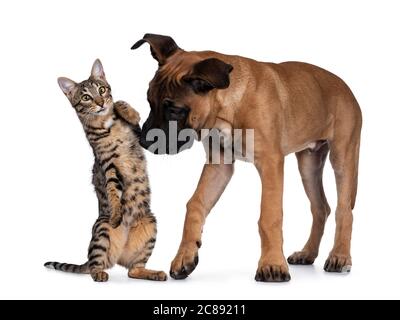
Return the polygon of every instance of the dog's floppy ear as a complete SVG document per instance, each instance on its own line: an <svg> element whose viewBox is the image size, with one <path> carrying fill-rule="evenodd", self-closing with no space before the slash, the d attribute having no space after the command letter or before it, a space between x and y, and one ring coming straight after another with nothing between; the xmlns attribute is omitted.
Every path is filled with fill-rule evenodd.
<svg viewBox="0 0 400 320"><path fill-rule="evenodd" d="M150 34L145 34L143 38L135 43L131 49L133 50L139 48L142 44L146 42L150 44L151 52L152 56L158 61L159 65L165 64L166 59L176 52L179 48L175 42L171 37L162 35Z"/></svg>
<svg viewBox="0 0 400 320"><path fill-rule="evenodd" d="M199 62L194 65L192 70L189 75L184 76L183 80L191 85L191 86L196 93L205 93L213 89L223 89L228 88L230 83L229 74L233 70L233 66L215 58L210 58Z"/></svg>

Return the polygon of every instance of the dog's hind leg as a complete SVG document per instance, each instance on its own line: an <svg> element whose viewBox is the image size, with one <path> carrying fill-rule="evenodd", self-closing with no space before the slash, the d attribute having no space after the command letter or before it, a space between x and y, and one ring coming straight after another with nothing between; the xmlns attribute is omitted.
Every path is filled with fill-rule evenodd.
<svg viewBox="0 0 400 320"><path fill-rule="evenodd" d="M342 107L354 112L352 113L339 110L337 114L346 114L346 118L341 118L336 124L334 137L330 143L330 158L335 174L337 189L336 228L334 246L324 266L325 271L330 272L349 272L352 264L350 252L350 245L351 241L353 217L352 210L354 206L357 189L358 169L359 151L360 145L361 115L358 106L354 104L351 110L351 105L347 104Z"/></svg>
<svg viewBox="0 0 400 320"><path fill-rule="evenodd" d="M296 265L306 265L313 264L318 254L320 244L327 218L330 213L330 208L325 195L323 187L323 171L328 152L329 152L329 145L325 142L318 150L312 151L307 149L297 153L296 154L299 169L306 194L310 201L313 219L310 237L301 251L293 253L288 259L288 263Z"/></svg>

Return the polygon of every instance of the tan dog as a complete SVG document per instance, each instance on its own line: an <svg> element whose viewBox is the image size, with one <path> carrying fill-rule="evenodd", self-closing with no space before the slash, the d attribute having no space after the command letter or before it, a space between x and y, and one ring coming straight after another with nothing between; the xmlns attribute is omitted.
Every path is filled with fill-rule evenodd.
<svg viewBox="0 0 400 320"><path fill-rule="evenodd" d="M177 121L178 131L187 128L200 129L218 127L241 129L254 129L254 163L259 172L262 182L262 204L259 225L262 252L255 279L259 281L290 281L289 271L283 252L282 220L283 216L282 205L284 160L286 155L295 151L304 187L311 204L313 223L310 237L303 249L287 258L290 264L312 264L317 256L326 221L330 211L322 186L322 174L328 151L335 174L338 196L336 212L336 232L334 246L323 268L329 272L340 272L349 271L351 266L350 246L352 227L352 211L356 199L360 135L362 120L360 108L350 89L340 78L329 72L313 65L297 62L287 62L279 64L258 62L244 57L226 55L210 51L188 52L179 48L171 37L147 34L131 48L135 49L146 42L150 44L153 57L159 62L159 68L149 86L148 97L151 108L149 117L143 126L141 144L147 148L154 142L147 140L147 133L155 127L168 132L168 121ZM182 240L177 254L171 265L170 275L176 279L186 278L195 268L198 262L198 250L201 245L201 232L207 216L223 192L234 171L234 164L205 164L197 189L188 204ZM166 152L171 153L168 145Z"/></svg>

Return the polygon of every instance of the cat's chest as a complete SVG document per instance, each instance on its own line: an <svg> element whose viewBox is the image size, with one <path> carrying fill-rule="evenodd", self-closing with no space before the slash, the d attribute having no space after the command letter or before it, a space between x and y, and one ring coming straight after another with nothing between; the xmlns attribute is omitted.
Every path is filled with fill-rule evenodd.
<svg viewBox="0 0 400 320"><path fill-rule="evenodd" d="M131 131L128 126L124 125L120 120L116 120L110 119L112 120L107 120L104 125L106 129L110 132L109 138L112 140L113 139L119 139L123 141L124 142L129 142L131 139Z"/></svg>
<svg viewBox="0 0 400 320"><path fill-rule="evenodd" d="M120 152L125 153L125 152L129 153L129 147L132 143L132 133L127 126L123 124L120 120L111 119L104 122L103 129L108 133L103 135L101 139L99 139L97 144L94 148L100 151L105 150L111 150Z"/></svg>
<svg viewBox="0 0 400 320"><path fill-rule="evenodd" d="M116 121L114 117L111 117L109 118L105 121L103 126L104 128L104 129L108 130L112 127L115 122Z"/></svg>

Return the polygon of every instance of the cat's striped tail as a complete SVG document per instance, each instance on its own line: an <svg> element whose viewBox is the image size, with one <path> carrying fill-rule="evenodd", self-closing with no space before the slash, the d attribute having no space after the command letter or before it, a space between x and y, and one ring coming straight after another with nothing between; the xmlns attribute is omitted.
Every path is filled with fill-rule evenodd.
<svg viewBox="0 0 400 320"><path fill-rule="evenodd" d="M87 261L85 264L79 265L63 263L53 262L47 262L43 265L47 268L61 271L65 272L83 274L88 274L89 272L89 264Z"/></svg>

